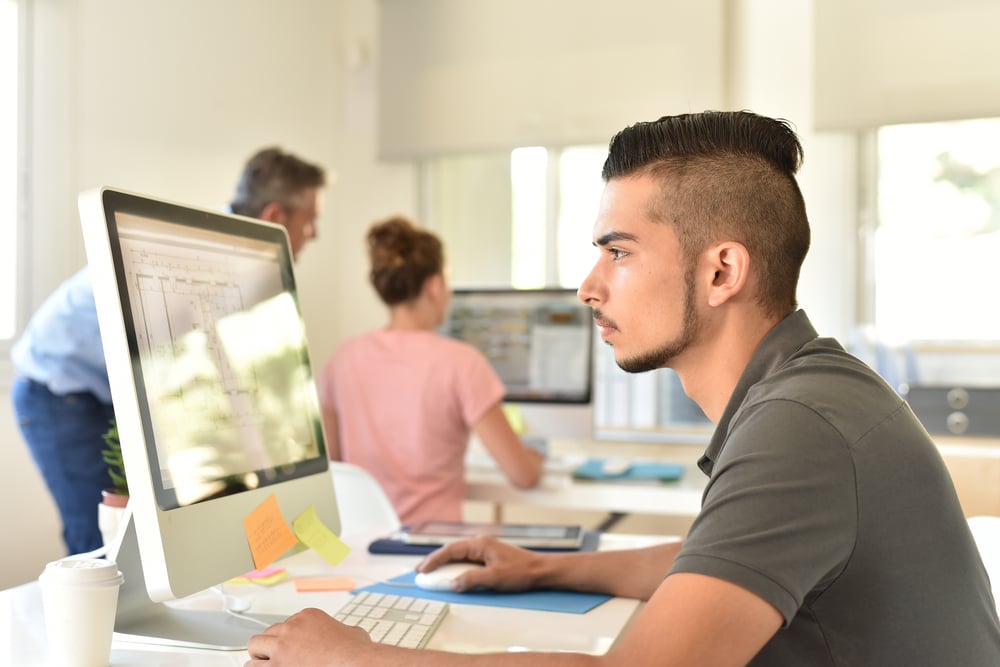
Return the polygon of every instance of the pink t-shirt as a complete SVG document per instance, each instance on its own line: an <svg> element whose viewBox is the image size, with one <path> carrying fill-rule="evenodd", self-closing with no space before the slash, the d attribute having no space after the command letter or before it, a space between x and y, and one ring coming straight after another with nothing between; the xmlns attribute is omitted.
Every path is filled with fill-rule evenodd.
<svg viewBox="0 0 1000 667"><path fill-rule="evenodd" d="M464 459L472 425L504 397L504 386L483 355L472 346L428 331L376 330L344 342L326 364L318 381L321 403L337 413L342 459L367 469L385 489L403 524L426 520L461 520L464 494Z"/></svg>

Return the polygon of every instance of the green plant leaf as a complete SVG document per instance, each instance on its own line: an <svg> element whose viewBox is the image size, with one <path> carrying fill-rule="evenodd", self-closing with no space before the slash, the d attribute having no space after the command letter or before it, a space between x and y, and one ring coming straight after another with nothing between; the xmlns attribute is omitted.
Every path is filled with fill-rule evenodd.
<svg viewBox="0 0 1000 667"><path fill-rule="evenodd" d="M106 448L102 450L102 458L108 467L108 472L116 491L121 494L128 495L128 487L124 464L116 422L113 417L110 421L110 428L102 436Z"/></svg>

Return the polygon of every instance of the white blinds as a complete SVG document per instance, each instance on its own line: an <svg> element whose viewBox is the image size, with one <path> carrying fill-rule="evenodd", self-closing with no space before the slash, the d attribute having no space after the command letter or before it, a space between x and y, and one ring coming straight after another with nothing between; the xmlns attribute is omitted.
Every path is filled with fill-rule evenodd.
<svg viewBox="0 0 1000 667"><path fill-rule="evenodd" d="M992 0L816 0L816 129L851 129L906 122L924 122L1000 115L1000 2Z"/></svg>
<svg viewBox="0 0 1000 667"><path fill-rule="evenodd" d="M722 107L724 91L724 0L462 0L381 0L379 23L379 153L385 158L411 158L537 145L606 144L614 132L635 121L652 120L663 115Z"/></svg>

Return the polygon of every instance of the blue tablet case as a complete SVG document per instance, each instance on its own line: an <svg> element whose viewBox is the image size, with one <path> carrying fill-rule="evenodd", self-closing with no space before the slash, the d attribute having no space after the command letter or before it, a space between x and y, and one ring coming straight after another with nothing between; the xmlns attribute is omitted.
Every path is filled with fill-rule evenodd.
<svg viewBox="0 0 1000 667"><path fill-rule="evenodd" d="M410 544L403 541L387 537L376 539L368 545L368 552L374 554L395 554L424 555L436 550L441 545ZM601 535L601 531L586 531L580 549L540 548L531 549L537 551L555 552L578 551L596 551Z"/></svg>

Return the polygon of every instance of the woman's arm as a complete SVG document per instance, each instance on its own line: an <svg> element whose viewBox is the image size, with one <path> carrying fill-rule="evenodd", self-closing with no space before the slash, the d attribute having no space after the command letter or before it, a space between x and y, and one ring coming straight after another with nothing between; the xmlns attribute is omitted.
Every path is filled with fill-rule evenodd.
<svg viewBox="0 0 1000 667"><path fill-rule="evenodd" d="M473 426L474 432L510 482L515 486L521 488L535 487L541 479L543 456L537 451L526 446L514 432L502 410L501 404L497 403L486 412Z"/></svg>

